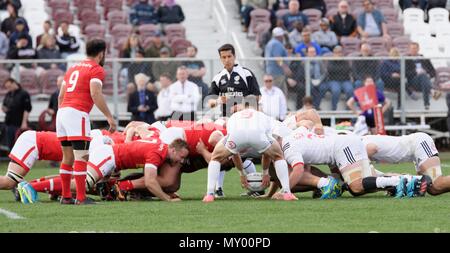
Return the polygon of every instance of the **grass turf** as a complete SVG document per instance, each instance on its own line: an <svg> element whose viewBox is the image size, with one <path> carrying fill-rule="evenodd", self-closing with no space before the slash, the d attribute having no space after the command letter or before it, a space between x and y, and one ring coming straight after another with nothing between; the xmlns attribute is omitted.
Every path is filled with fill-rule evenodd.
<svg viewBox="0 0 450 253"><path fill-rule="evenodd" d="M16 213L25 219L10 219L0 213L0 232L130 232L372 232L450 232L450 194L411 199L395 199L384 196L384 191L355 198L347 192L338 200L324 200L312 199L312 192L297 194L299 201L289 202L250 199L238 196L244 190L240 187L238 173L234 169L226 175L224 189L227 198L207 204L201 202L206 186L206 169L198 172L183 175L181 188L179 193L184 201L176 203L170 203L158 201L134 202L100 202L96 205L86 206L62 206L58 203L48 200L47 194L40 194L40 203L26 205L14 201L11 191L0 191L0 208ZM57 173L57 169L48 168L47 163L39 162L26 178L30 179ZM414 173L413 164L386 165L380 164L375 166L382 171L392 171L404 173ZM442 154L444 175L450 174L450 154ZM7 163L1 163L0 174L5 175Z"/></svg>

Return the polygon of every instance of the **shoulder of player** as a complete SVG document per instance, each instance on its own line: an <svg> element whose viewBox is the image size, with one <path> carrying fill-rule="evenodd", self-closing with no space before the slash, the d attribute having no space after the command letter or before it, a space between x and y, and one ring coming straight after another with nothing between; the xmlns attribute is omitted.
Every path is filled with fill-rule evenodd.
<svg viewBox="0 0 450 253"><path fill-rule="evenodd" d="M243 71L243 74L244 72L246 78L249 77L253 77L255 76L251 70L245 67L242 67Z"/></svg>
<svg viewBox="0 0 450 253"><path fill-rule="evenodd" d="M223 69L221 71L216 74L213 78L213 82L217 84L218 84L221 78L225 75L226 75L226 71L227 70Z"/></svg>

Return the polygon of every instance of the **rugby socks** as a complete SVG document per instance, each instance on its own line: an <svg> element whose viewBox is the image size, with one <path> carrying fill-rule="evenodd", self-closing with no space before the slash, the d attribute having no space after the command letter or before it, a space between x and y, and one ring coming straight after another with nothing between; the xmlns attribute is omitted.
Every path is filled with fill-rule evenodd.
<svg viewBox="0 0 450 253"><path fill-rule="evenodd" d="M215 189L215 185L219 176L220 172L220 166L221 168L220 162L211 160L208 166L208 175L207 190L207 194L214 194Z"/></svg>
<svg viewBox="0 0 450 253"><path fill-rule="evenodd" d="M60 169L60 173L62 189L62 197L65 198L72 198L71 189L70 185L73 172L73 168L69 165L61 163Z"/></svg>
<svg viewBox="0 0 450 253"><path fill-rule="evenodd" d="M220 188L223 188L224 180L225 175L226 171L220 171L217 181L216 188L216 190Z"/></svg>
<svg viewBox="0 0 450 253"><path fill-rule="evenodd" d="M76 186L76 199L81 202L85 200L86 198L86 178L87 166L87 162L83 161L75 161L74 164L74 172L73 172L75 180Z"/></svg>
<svg viewBox="0 0 450 253"><path fill-rule="evenodd" d="M251 173L255 173L256 172L256 168L254 164L251 160L248 159L243 162L243 167L247 175Z"/></svg>
<svg viewBox="0 0 450 253"><path fill-rule="evenodd" d="M44 181L42 181L31 183L29 184L38 192L43 192L60 194L62 189L61 180L61 178L60 177L56 177L54 178L48 179Z"/></svg>
<svg viewBox="0 0 450 253"><path fill-rule="evenodd" d="M285 160L279 160L274 162L274 166L276 171L277 176L279 179L282 186L283 193L284 192L290 193L289 180L288 168L287 164Z"/></svg>
<svg viewBox="0 0 450 253"><path fill-rule="evenodd" d="M330 182L330 179L328 178L320 177L320 178L317 184L317 188L320 189L323 187L327 186Z"/></svg>
<svg viewBox="0 0 450 253"><path fill-rule="evenodd" d="M396 186L400 181L400 177L398 176L394 176L390 177L376 177L376 184L377 188L381 188L392 187Z"/></svg>
<svg viewBox="0 0 450 253"><path fill-rule="evenodd" d="M28 182L31 184L32 183L39 182L47 180L47 178L46 177L42 177L40 178L34 179Z"/></svg>
<svg viewBox="0 0 450 253"><path fill-rule="evenodd" d="M123 181L119 181L118 183L120 190L125 191L129 191L134 189L134 186L131 180L125 180Z"/></svg>

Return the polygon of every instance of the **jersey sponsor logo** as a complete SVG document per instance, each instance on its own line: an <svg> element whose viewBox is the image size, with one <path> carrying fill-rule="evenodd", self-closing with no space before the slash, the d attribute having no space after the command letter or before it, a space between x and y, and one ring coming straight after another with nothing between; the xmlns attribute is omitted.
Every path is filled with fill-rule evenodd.
<svg viewBox="0 0 450 253"><path fill-rule="evenodd" d="M234 77L234 84L239 84L240 82L240 76L238 75Z"/></svg>
<svg viewBox="0 0 450 253"><path fill-rule="evenodd" d="M221 85L225 85L227 82L227 80L225 79L221 79L220 84Z"/></svg>
<svg viewBox="0 0 450 253"><path fill-rule="evenodd" d="M236 148L236 144L232 141L228 141L227 143L227 147L231 149L232 149Z"/></svg>

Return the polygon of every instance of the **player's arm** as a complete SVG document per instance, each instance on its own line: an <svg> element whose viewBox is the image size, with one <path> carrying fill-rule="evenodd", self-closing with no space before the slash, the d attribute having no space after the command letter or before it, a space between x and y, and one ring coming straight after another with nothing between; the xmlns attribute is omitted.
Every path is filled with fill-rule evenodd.
<svg viewBox="0 0 450 253"><path fill-rule="evenodd" d="M170 196L163 191L158 181L157 180L157 168L155 165L151 164L147 164L145 165L144 176L144 180L146 188L157 197L162 200L167 201L171 201L171 200Z"/></svg>
<svg viewBox="0 0 450 253"><path fill-rule="evenodd" d="M315 109L309 109L308 111L302 112L299 118L302 120L308 120L313 121L316 134L323 134L323 124L322 124L320 116ZM299 123L298 121L297 123L297 127L301 127L298 125Z"/></svg>
<svg viewBox="0 0 450 253"><path fill-rule="evenodd" d="M58 109L61 106L64 96L66 92L65 85L66 85L64 80L61 85L58 97Z"/></svg>
<svg viewBox="0 0 450 253"><path fill-rule="evenodd" d="M385 98L385 101L382 108L382 113L385 113L390 107L392 103L391 100L390 100L387 98Z"/></svg>
<svg viewBox="0 0 450 253"><path fill-rule="evenodd" d="M127 129L125 133L126 134L125 141L123 142L127 143L131 142L133 137L134 136L136 132L136 128L135 127L131 127Z"/></svg>
<svg viewBox="0 0 450 253"><path fill-rule="evenodd" d="M117 126L115 121L112 116L111 112L107 106L106 102L102 93L102 84L100 80L91 80L90 83L90 88L91 96L92 98L94 103L98 108L105 116L110 126L110 132L114 132L116 130Z"/></svg>
<svg viewBox="0 0 450 253"><path fill-rule="evenodd" d="M349 98L347 102L347 106L351 109L351 112L352 110L354 114L359 115L359 114L355 106L355 101L353 97L352 97L350 98Z"/></svg>
<svg viewBox="0 0 450 253"><path fill-rule="evenodd" d="M233 162L240 175L240 177L241 185L246 188L247 188L248 184L246 177L244 173L242 160L239 154L236 154L232 156L232 158Z"/></svg>
<svg viewBox="0 0 450 253"><path fill-rule="evenodd" d="M196 149L199 154L204 158L207 163L209 163L210 162L212 157L212 153L208 151L208 150L202 140L200 138L200 140L197 144Z"/></svg>
<svg viewBox="0 0 450 253"><path fill-rule="evenodd" d="M263 174L262 185L265 186L269 186L270 183L269 168L271 162L271 158L267 155L264 155L263 153L261 163L262 161Z"/></svg>

